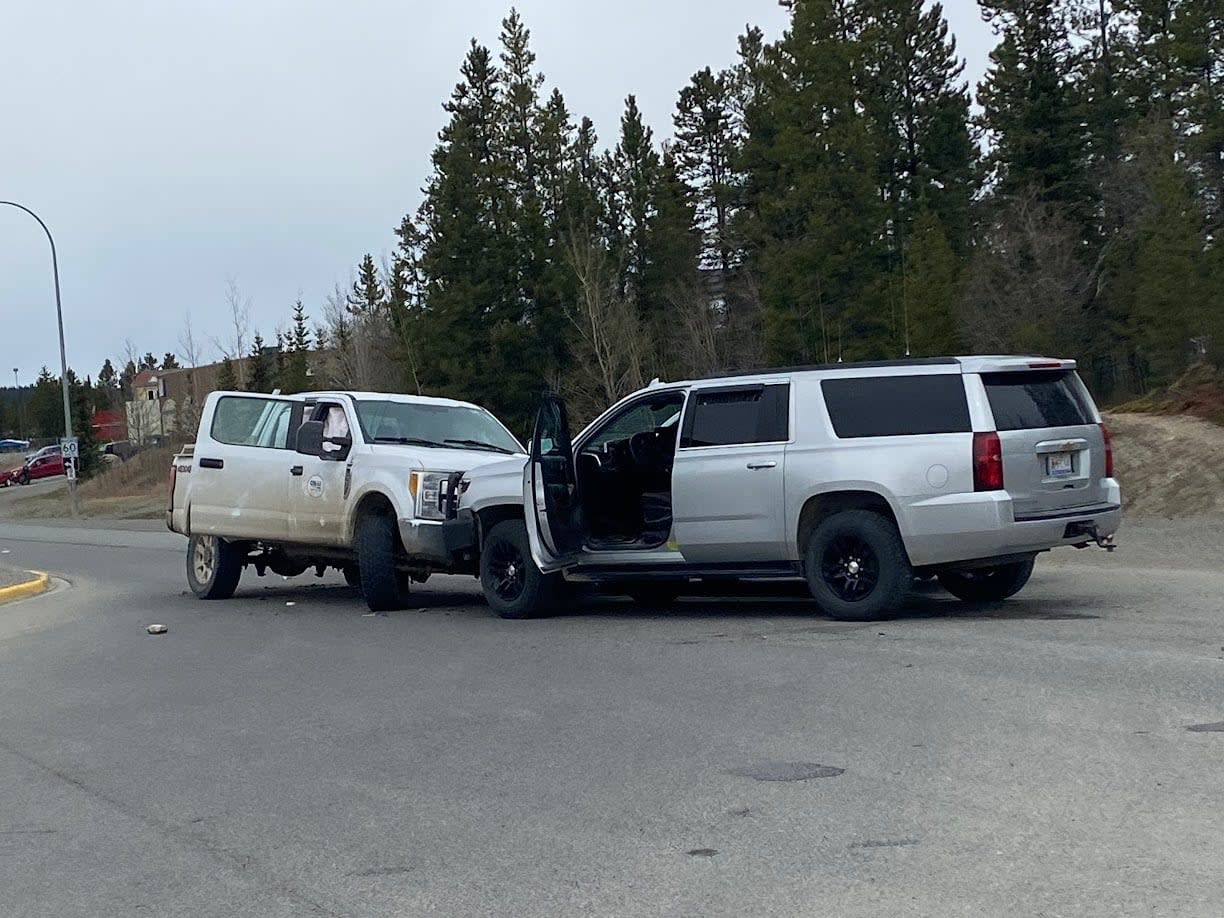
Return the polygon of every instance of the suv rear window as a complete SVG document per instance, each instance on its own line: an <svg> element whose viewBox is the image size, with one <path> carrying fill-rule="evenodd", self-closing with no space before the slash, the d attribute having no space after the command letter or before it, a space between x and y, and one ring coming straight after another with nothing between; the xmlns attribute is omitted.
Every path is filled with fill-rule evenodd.
<svg viewBox="0 0 1224 918"><path fill-rule="evenodd" d="M1072 371L1045 371L981 374L994 418L997 431L1009 431L1086 425L1092 423L1092 413L1084 403L1074 382Z"/></svg>
<svg viewBox="0 0 1224 918"><path fill-rule="evenodd" d="M828 379L821 381L821 387L837 438L857 438L969 432L971 427L962 375L950 374Z"/></svg>

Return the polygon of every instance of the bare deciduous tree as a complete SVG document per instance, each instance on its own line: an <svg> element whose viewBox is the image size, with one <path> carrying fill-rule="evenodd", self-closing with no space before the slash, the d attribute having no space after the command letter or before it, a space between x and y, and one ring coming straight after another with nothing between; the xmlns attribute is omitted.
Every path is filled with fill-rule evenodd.
<svg viewBox="0 0 1224 918"><path fill-rule="evenodd" d="M578 415L584 415L614 402L644 385L649 348L636 304L618 289L617 268L602 241L577 234L570 236L567 255L570 265L579 283L579 294L576 302L566 312L577 333L575 365L566 387Z"/></svg>
<svg viewBox="0 0 1224 918"><path fill-rule="evenodd" d="M1086 306L1095 292L1095 272L1085 256L1076 227L1054 204L1040 201L1036 195L1008 200L983 229L981 244L971 266L968 284L961 311L965 337L976 353L1059 353L1067 342L1084 341L1089 327Z"/></svg>
<svg viewBox="0 0 1224 918"><path fill-rule="evenodd" d="M178 354L184 365L188 378L190 393L179 403L177 425L179 430L189 435L197 429L199 423L201 398L197 370L202 355L200 346L195 337L191 315L189 310L185 315L183 328L178 337Z"/></svg>
<svg viewBox="0 0 1224 918"><path fill-rule="evenodd" d="M228 359L233 363L239 387L245 386L245 374L244 359L247 355L250 330L250 319L251 299L243 297L236 281L232 276L226 279L225 299L228 312L230 329L224 341L212 336L212 342L223 358Z"/></svg>

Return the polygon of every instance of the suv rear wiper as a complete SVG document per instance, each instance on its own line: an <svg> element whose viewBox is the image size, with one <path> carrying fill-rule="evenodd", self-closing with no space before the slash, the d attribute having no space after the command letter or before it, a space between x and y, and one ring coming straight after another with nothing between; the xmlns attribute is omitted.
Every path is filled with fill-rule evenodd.
<svg viewBox="0 0 1224 918"><path fill-rule="evenodd" d="M476 449L483 449L509 455L513 455L513 451L500 446L482 441L467 439L446 439L444 443L465 446Z"/></svg>
<svg viewBox="0 0 1224 918"><path fill-rule="evenodd" d="M408 437L389 437L381 436L373 438L372 442L377 443L392 443L404 445L411 445L440 448L444 448L446 444L439 442L427 439Z"/></svg>

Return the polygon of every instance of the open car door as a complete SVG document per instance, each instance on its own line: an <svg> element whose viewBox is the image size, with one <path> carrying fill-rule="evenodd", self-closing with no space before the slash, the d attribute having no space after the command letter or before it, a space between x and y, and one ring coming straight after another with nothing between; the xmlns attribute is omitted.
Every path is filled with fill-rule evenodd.
<svg viewBox="0 0 1224 918"><path fill-rule="evenodd" d="M550 395L545 397L538 411L531 444L531 455L524 474L524 504L528 533L534 559L541 570L547 572L559 570L575 562L586 540L585 517L582 510L565 403L557 397Z"/></svg>

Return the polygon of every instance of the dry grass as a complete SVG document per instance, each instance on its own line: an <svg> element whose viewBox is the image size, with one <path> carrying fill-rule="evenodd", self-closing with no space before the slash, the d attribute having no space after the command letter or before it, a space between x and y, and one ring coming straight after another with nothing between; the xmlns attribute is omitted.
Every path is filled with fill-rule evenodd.
<svg viewBox="0 0 1224 918"><path fill-rule="evenodd" d="M80 485L79 492L82 515L91 518L126 519L161 519L165 511L167 500L166 487L169 464L176 450L169 448L144 450L126 462L108 467ZM63 488L52 492L5 503L0 509L8 518L31 519L53 519L68 516L68 498Z"/></svg>
<svg viewBox="0 0 1224 918"><path fill-rule="evenodd" d="M1111 412L1182 416L1192 416L1224 426L1224 374L1211 364L1201 363L1191 368L1166 389L1155 391L1133 401L1116 407Z"/></svg>

